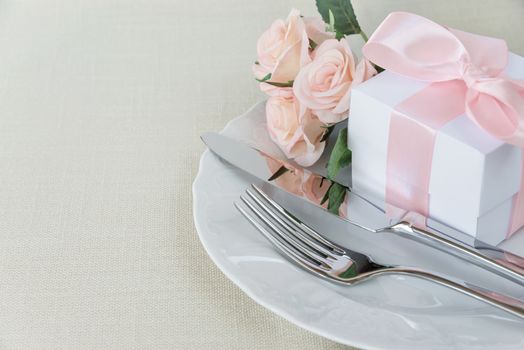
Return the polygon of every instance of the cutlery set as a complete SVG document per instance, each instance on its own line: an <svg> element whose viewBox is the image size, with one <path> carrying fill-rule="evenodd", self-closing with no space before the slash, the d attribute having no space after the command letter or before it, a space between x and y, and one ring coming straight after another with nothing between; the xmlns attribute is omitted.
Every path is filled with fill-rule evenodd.
<svg viewBox="0 0 524 350"><path fill-rule="evenodd" d="M524 320L524 301L501 292L490 290L473 284L463 277L459 278L452 277L452 272L443 276L414 267L375 263L371 257L334 243L289 212L258 187L254 185L240 197L235 206L244 217L276 247L279 252L304 269L327 280L348 285L364 282L376 276L393 274L407 275L428 280L447 287L498 308ZM337 219L345 221L348 231L357 230L380 235L394 234L417 242L452 255L517 284L524 291L524 259L516 255L483 242L474 241L472 245L470 236L427 218L427 229L418 227L402 217L397 221L387 216L383 209L374 202L351 191L349 183L341 183L347 190L347 202L372 213L374 218L382 218L376 222L389 224L382 227L370 227L370 223L357 221L349 215L338 215ZM217 133L205 133L201 138L211 151L227 162L252 175L280 189L286 189L269 180L272 175L268 167L268 161L274 161L310 174L310 170L301 168L291 162L270 156L248 145ZM336 215L319 207L323 215L331 216Z"/></svg>

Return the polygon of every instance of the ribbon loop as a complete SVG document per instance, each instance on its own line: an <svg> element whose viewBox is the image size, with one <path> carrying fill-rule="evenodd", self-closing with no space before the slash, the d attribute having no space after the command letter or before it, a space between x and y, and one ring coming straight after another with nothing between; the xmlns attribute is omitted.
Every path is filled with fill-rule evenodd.
<svg viewBox="0 0 524 350"><path fill-rule="evenodd" d="M520 147L524 147L524 87L517 82L501 78L496 79L476 80L474 84L468 89L466 97L466 113L475 123L478 126L493 136L503 141Z"/></svg>
<svg viewBox="0 0 524 350"><path fill-rule="evenodd" d="M423 17L403 12L394 12L387 17L373 34L368 42L363 48L364 55L371 61L384 68L403 75L419 80L434 82L458 79L461 75L461 62L469 63L468 53L459 39L443 27Z"/></svg>

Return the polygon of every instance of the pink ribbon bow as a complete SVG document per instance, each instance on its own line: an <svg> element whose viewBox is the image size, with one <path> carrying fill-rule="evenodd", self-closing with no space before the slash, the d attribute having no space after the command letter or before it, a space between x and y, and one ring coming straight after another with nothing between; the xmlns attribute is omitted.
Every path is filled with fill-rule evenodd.
<svg viewBox="0 0 524 350"><path fill-rule="evenodd" d="M389 15L377 29L363 49L363 53L369 60L386 69L411 78L431 82L439 82L455 80L463 80L467 86L465 112L481 128L493 136L505 142L524 147L524 82L512 80L502 74L507 63L508 49L504 40L486 37L460 31L442 26L433 22L428 19L411 13L396 12Z"/></svg>
<svg viewBox="0 0 524 350"><path fill-rule="evenodd" d="M386 69L413 79L431 82L426 88L397 105L391 114L388 149L386 185L386 202L398 207L429 216L429 188L433 153L437 131L448 122L464 113L477 125L489 134L500 140L523 148L522 172L520 190L514 197L508 236L524 225L524 81L514 80L502 74L508 62L508 49L504 40L486 37L447 28L415 14L397 12L389 15L377 29L363 49L363 53L369 60Z"/></svg>

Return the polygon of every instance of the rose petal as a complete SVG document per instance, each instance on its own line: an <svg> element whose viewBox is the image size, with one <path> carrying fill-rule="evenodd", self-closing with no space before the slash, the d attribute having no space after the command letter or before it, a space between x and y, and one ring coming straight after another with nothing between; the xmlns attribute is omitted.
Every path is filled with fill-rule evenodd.
<svg viewBox="0 0 524 350"><path fill-rule="evenodd" d="M318 45L322 44L326 40L335 38L335 33L326 31L326 25L323 20L319 17L305 17L304 22L306 27L306 31L309 38Z"/></svg>

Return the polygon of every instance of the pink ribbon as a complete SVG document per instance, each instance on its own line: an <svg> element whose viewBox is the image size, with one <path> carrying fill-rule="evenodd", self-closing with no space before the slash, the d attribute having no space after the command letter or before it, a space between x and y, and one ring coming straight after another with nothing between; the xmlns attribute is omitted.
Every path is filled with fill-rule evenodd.
<svg viewBox="0 0 524 350"><path fill-rule="evenodd" d="M429 188L433 154L437 131L450 121L464 113L464 84L457 80L435 83L417 93L396 106L391 116L388 143L386 198L387 203L402 208L419 213L425 216L429 216ZM446 101L446 103L435 103L435 101Z"/></svg>
<svg viewBox="0 0 524 350"><path fill-rule="evenodd" d="M389 15L373 34L362 50L367 59L384 68L413 79L431 82L429 86L396 107L392 117L390 127L386 200L390 203L425 215L429 215L429 197L428 193L432 158L436 132L448 122L464 113L477 125L491 135L505 142L524 148L524 83L502 75L508 59L508 49L504 40L486 37L447 28L415 14L397 12ZM511 228L524 225L524 180L519 194L515 198Z"/></svg>

